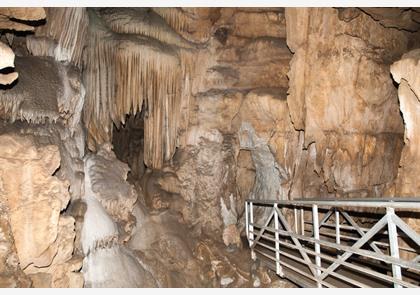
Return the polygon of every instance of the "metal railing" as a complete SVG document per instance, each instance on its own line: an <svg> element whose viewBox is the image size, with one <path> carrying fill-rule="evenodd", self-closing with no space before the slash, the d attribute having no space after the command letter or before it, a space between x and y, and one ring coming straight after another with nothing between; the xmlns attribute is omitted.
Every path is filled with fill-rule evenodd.
<svg viewBox="0 0 420 295"><path fill-rule="evenodd" d="M306 199L282 201L247 200L245 204L246 228L252 259L259 259L279 275L288 279L303 287L420 287L420 235L408 224L412 224L420 230L420 198L401 198L391 199Z"/></svg>

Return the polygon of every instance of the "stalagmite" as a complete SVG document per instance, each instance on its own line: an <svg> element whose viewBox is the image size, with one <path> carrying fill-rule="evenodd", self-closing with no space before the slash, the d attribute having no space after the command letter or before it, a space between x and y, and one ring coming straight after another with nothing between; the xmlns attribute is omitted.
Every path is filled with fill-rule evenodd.
<svg viewBox="0 0 420 295"><path fill-rule="evenodd" d="M290 232L304 234L305 243L312 243L310 229L315 238L349 247L366 232L383 208L341 210L328 219L327 205L311 198L354 198L396 196L413 197L419 194L420 127L420 49L420 12L419 8L260 8L256 7L188 8L61 7L57 8L0 8L0 287L289 287L291 274L283 262L288 261L303 271L308 260L293 260L295 249L287 247ZM402 232L415 237L393 214L388 216L389 227L370 237L388 256L384 231L390 234L392 246L412 247ZM392 275L382 262L376 266L359 259L373 247L366 243L348 265L372 268L383 276ZM327 277L328 284L356 281L344 264ZM401 248L402 266L416 266L418 253ZM417 232L420 224L418 216L409 213L400 219ZM305 208L281 205L301 198L316 206ZM353 214L360 229L353 235L347 230L354 226L343 211ZM335 260L339 252L324 251L324 243L320 243L321 253ZM418 285L418 278L408 269L402 274ZM262 262L260 253L267 253L273 264ZM392 206L411 204L404 200L393 201ZM361 283L381 283L363 277ZM303 275L293 282L304 285ZM323 255L321 267L329 264ZM250 245L256 246L251 256ZM393 221L399 229L394 232Z"/></svg>
<svg viewBox="0 0 420 295"><path fill-rule="evenodd" d="M131 250L122 243L123 233L128 228L120 223L127 220L133 209L137 197L131 185L125 182L127 170L126 165L119 162L113 154L108 145L100 146L98 155L87 155L84 160L85 174L85 193L83 198L87 205L82 232L82 245L85 256L82 269L85 279L85 286L90 287L155 287L156 283L151 275L141 264ZM109 167L115 165L117 169L109 171ZM112 186L106 187L107 182Z"/></svg>

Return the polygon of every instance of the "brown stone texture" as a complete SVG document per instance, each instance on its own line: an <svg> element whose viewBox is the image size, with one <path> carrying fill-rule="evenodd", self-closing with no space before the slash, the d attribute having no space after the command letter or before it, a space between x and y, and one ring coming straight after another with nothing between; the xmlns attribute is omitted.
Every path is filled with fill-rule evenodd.
<svg viewBox="0 0 420 295"><path fill-rule="evenodd" d="M396 196L404 196L409 197L418 196L420 192L419 174L420 172L420 149L418 148L420 144L420 54L420 50L416 49L403 55L402 58L391 66L391 72L394 79L399 84L398 95L400 103L400 107L404 121L405 128L404 141L405 144L402 153L399 165L398 176L396 180L396 188L395 192Z"/></svg>
<svg viewBox="0 0 420 295"><path fill-rule="evenodd" d="M70 282L75 282L77 286L82 286L83 279L76 279L77 275L68 273L80 269L81 264L71 267L68 261L72 256L75 233L73 217L60 215L61 211L66 208L69 201L68 183L61 181L53 175L60 165L60 155L58 147L54 145L45 145L39 142L32 136L28 135L24 136L4 134L1 138L2 145L0 160L0 175L2 185L1 198L5 202L9 210L10 226L20 267L30 276L41 273L46 280L34 280L35 287L45 284L51 287L68 287ZM67 275L74 278L64 279Z"/></svg>
<svg viewBox="0 0 420 295"><path fill-rule="evenodd" d="M343 17L338 10L330 8L286 8L287 43L294 54L289 75L290 80L287 101L290 111L291 119L296 129L305 131L303 148L308 150L300 161L307 162L307 168L300 171L298 178L304 177L310 184L300 184L292 188L291 196L296 197L313 197L330 195L382 197L387 187L391 185L396 176L400 154L402 149L403 122L399 112L397 93L389 74L389 66L407 50L410 33L396 29L386 28L364 13L355 13L350 17Z"/></svg>
<svg viewBox="0 0 420 295"><path fill-rule="evenodd" d="M18 31L33 31L35 26L27 25L19 21L35 21L44 20L46 16L44 8L40 7L28 8L20 7L10 8L2 7L0 10L0 30L5 30L3 29Z"/></svg>

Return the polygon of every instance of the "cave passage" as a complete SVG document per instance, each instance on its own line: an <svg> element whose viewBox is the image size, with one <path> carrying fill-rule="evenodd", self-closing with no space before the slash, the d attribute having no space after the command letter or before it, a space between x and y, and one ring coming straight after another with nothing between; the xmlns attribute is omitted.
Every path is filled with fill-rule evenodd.
<svg viewBox="0 0 420 295"><path fill-rule="evenodd" d="M130 173L128 174L129 180L137 180L141 178L145 172L146 167L144 163L144 112L141 112L134 115L132 114L126 116L125 124L121 124L119 128L113 123L113 131L112 144L114 152L119 160L128 164L130 168Z"/></svg>

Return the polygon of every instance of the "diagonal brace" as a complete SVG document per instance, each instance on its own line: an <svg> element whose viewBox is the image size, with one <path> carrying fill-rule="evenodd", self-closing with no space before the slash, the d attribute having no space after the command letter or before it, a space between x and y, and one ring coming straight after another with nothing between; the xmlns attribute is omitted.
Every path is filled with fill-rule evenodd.
<svg viewBox="0 0 420 295"><path fill-rule="evenodd" d="M308 265L308 266L315 278L316 276L316 271L311 260L309 258L306 252L302 250L302 246L300 242L296 237L290 236L290 237L294 243L298 248L298 250L302 257ZM278 216L284 227L287 232L292 232L291 228L287 221L281 212L278 208L275 208L278 214Z"/></svg>
<svg viewBox="0 0 420 295"><path fill-rule="evenodd" d="M273 209L272 211L268 218L261 229L257 236L254 240L251 246L251 249L256 248L254 247L258 244L257 243L261 237L266 228L270 222L273 216L275 211Z"/></svg>
<svg viewBox="0 0 420 295"><path fill-rule="evenodd" d="M420 235L410 228L410 226L405 223L402 219L395 214L391 214L393 215L391 217L393 222L409 237L419 246L420 246Z"/></svg>
<svg viewBox="0 0 420 295"><path fill-rule="evenodd" d="M324 216L322 220L321 220L319 224L319 228L326 223L331 216L333 212L331 208ZM313 236L314 233L312 228L310 235L311 236Z"/></svg>
<svg viewBox="0 0 420 295"><path fill-rule="evenodd" d="M365 234L365 233L357 224L351 217L348 213L340 210L339 211L343 216L355 229L361 236L362 238ZM380 254L384 254L383 253L373 242L369 242L369 244L374 251Z"/></svg>
<svg viewBox="0 0 420 295"><path fill-rule="evenodd" d="M387 224L387 215L384 215L366 234L351 247L351 249L358 249L361 247ZM328 267L322 274L319 278L322 280L330 274L341 265L341 263L347 260L354 253L350 252L345 252L345 253L341 255L339 259Z"/></svg>

